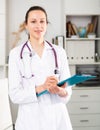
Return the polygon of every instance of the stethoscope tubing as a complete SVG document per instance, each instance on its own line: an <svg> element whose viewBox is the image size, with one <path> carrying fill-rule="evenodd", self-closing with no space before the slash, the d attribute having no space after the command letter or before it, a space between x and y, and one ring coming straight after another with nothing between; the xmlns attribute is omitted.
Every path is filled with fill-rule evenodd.
<svg viewBox="0 0 100 130"><path fill-rule="evenodd" d="M55 67L58 68L57 55L55 50L53 46L47 41L46 41L52 49L53 53L54 53L55 63Z"/></svg>
<svg viewBox="0 0 100 130"><path fill-rule="evenodd" d="M27 43L27 41L22 47L20 54L20 58L23 59L23 51L26 45L26 47L27 47L30 53L30 57L32 57L32 53L30 48Z"/></svg>
<svg viewBox="0 0 100 130"><path fill-rule="evenodd" d="M46 41L52 49L54 55L55 61L55 67L54 74L58 74L59 73L58 68L57 55L55 50L53 46L52 47L52 43L51 45L48 41ZM31 59L32 57L32 52L29 46L28 47L28 42L27 40L25 44L24 42L24 46L23 44L20 54L20 59L23 60L23 52L25 48L25 45L29 51L30 55L29 55ZM38 97L42 95L42 94L46 94L50 93L46 90L38 94L36 94L37 96ZM33 75L35 74L31 74L31 76L26 79L28 79L35 76ZM22 75L23 78L25 78L25 75ZM23 62L23 64L24 64L24 63Z"/></svg>

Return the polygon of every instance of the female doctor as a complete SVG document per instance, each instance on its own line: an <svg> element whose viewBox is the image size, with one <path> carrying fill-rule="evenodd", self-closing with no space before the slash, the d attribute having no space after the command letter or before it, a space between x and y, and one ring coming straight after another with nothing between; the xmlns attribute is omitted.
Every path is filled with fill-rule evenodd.
<svg viewBox="0 0 100 130"><path fill-rule="evenodd" d="M10 99L11 99L13 103L15 103L19 105L18 114L15 126L15 130L72 130L71 124L66 105L70 98L72 93L71 87L67 87L67 84L65 84L60 87L57 86L57 83L60 81L70 77L70 74L68 64L66 57L66 54L63 48L57 46L44 40L44 35L45 35L48 23L47 14L45 10L42 7L38 6L32 6L27 12L25 18L25 27L28 32L29 32L29 39L23 44L18 46L11 50L9 58L9 91Z"/></svg>

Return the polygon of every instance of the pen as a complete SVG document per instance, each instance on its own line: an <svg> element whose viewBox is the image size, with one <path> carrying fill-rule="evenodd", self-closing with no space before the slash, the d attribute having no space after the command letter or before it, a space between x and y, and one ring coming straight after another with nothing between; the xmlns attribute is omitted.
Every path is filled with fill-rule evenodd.
<svg viewBox="0 0 100 130"><path fill-rule="evenodd" d="M57 78L58 80L59 76L59 71L60 70L56 69L54 70L54 74ZM41 96L41 95L49 93L47 90L44 91L38 94L36 92L37 97Z"/></svg>

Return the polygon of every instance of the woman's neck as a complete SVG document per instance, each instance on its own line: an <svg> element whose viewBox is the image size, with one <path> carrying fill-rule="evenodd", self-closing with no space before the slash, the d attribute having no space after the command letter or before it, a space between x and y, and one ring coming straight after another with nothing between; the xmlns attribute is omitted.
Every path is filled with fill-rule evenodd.
<svg viewBox="0 0 100 130"><path fill-rule="evenodd" d="M40 57L41 57L43 52L44 46L44 40L42 39L36 40L38 39L29 39L31 45L33 49L39 56Z"/></svg>
<svg viewBox="0 0 100 130"><path fill-rule="evenodd" d="M33 48L35 47L39 47L43 46L44 42L44 40L42 39L37 40L35 39L29 39L30 43Z"/></svg>

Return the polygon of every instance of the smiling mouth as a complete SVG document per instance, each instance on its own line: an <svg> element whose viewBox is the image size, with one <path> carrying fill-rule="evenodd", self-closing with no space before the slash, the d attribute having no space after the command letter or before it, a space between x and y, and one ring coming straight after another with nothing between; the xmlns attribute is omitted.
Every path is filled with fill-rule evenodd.
<svg viewBox="0 0 100 130"><path fill-rule="evenodd" d="M34 32L40 33L44 31L41 30L37 30Z"/></svg>

